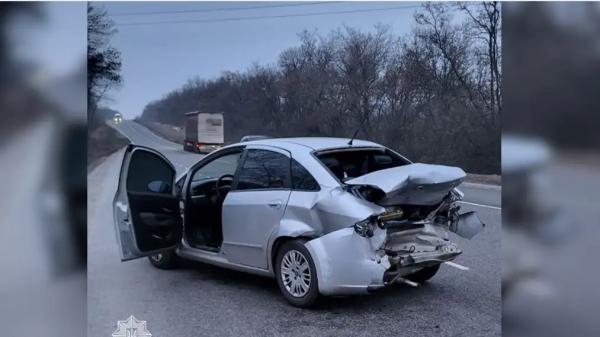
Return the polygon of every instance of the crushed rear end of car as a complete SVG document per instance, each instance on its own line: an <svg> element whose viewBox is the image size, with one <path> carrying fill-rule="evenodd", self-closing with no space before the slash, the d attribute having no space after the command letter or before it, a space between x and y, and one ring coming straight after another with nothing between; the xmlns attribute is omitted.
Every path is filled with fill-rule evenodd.
<svg viewBox="0 0 600 337"><path fill-rule="evenodd" d="M448 166L421 164L410 164L371 172L359 177L344 181L342 194L333 195L339 208L329 207L329 201L323 200L315 206L317 216L330 219L338 215L346 221L346 226L309 241L305 244L313 256L319 277L318 281L320 293L328 295L360 294L382 288L393 283L401 282L415 286L418 284L405 277L427 268L446 263L464 269L459 265L450 262L463 252L450 239L450 232L469 239L481 231L484 225L474 212L461 213L458 203L464 195L456 188L466 176L462 169Z"/></svg>

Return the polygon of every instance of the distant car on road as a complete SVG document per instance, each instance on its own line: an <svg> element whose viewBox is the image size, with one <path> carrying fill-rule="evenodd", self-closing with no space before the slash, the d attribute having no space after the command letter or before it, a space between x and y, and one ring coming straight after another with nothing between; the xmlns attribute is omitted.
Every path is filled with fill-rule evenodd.
<svg viewBox="0 0 600 337"><path fill-rule="evenodd" d="M116 124L120 124L122 121L122 115L119 113L115 113L113 117L113 122Z"/></svg>
<svg viewBox="0 0 600 337"><path fill-rule="evenodd" d="M374 142L333 138L282 138L251 141L229 145L202 158L177 180L175 168L164 156L153 149L132 145L126 148L114 203L114 218L122 261L148 256L153 266L164 269L172 268L180 257L240 271L275 277L283 295L293 306L310 307L320 295L364 294L400 281L415 286L433 277L441 264L454 260L462 251L448 239L448 231L470 239L484 226L474 212L459 213L458 202L463 194L455 188L465 179L465 172L460 168L437 165L415 164L393 151Z"/></svg>
<svg viewBox="0 0 600 337"><path fill-rule="evenodd" d="M185 113L186 118L185 125L184 150L193 152L208 153L220 149L224 144L224 121L222 113L208 113L197 111Z"/></svg>
<svg viewBox="0 0 600 337"><path fill-rule="evenodd" d="M260 135L248 135L241 138L240 142L246 142L256 140L268 139L269 138L268 136Z"/></svg>

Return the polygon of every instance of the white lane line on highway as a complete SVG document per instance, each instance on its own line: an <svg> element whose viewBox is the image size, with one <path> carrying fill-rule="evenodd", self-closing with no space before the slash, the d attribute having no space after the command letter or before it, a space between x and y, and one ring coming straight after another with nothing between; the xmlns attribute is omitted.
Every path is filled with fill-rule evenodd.
<svg viewBox="0 0 600 337"><path fill-rule="evenodd" d="M461 184L461 186L467 187L470 187L482 189L495 190L499 191L501 190L501 186L495 185L483 184L479 183L475 183L466 182Z"/></svg>
<svg viewBox="0 0 600 337"><path fill-rule="evenodd" d="M481 204L474 203L462 201L459 201L459 203L461 203L476 206L487 208L499 210L501 210L501 207L494 206Z"/></svg>

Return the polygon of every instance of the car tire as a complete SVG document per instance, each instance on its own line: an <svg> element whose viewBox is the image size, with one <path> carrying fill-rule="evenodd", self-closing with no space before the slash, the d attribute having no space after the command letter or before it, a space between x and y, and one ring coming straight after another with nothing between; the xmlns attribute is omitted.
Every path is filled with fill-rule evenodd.
<svg viewBox="0 0 600 337"><path fill-rule="evenodd" d="M178 266L179 258L172 249L171 251L162 252L148 257L151 264L155 267L159 269L173 269Z"/></svg>
<svg viewBox="0 0 600 337"><path fill-rule="evenodd" d="M438 265L430 266L431 267L426 267L412 274L411 274L404 276L405 279L422 284L424 283L436 275L440 267L439 263Z"/></svg>
<svg viewBox="0 0 600 337"><path fill-rule="evenodd" d="M296 307L307 308L312 306L316 303L320 296L318 286L316 269L312 258L303 241L299 240L285 242L277 252L275 267L274 267L278 285L283 295L289 303ZM308 270L302 267L308 264ZM289 273L284 273L285 269Z"/></svg>

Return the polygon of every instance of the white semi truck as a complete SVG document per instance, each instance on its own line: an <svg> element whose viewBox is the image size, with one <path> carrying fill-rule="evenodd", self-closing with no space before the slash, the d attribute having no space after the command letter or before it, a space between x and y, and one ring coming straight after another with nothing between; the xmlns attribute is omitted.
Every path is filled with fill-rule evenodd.
<svg viewBox="0 0 600 337"><path fill-rule="evenodd" d="M224 121L222 113L207 113L205 112L195 111L186 113L184 146L184 150L193 152L208 153L220 148L224 145Z"/></svg>

